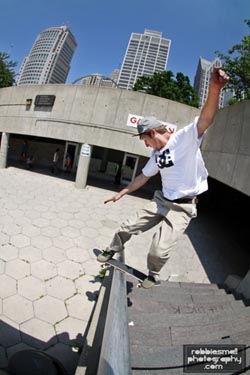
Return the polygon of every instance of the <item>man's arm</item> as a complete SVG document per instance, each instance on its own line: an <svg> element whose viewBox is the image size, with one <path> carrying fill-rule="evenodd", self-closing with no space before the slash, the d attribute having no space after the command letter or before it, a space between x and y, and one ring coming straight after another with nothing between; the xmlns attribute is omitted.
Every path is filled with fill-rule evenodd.
<svg viewBox="0 0 250 375"><path fill-rule="evenodd" d="M151 178L146 176L142 173L136 177L132 182L130 182L128 186L115 195L109 199L108 199L103 203L114 202L115 202L124 196L124 195L132 192L135 191L145 184L145 183Z"/></svg>
<svg viewBox="0 0 250 375"><path fill-rule="evenodd" d="M225 85L229 80L229 76L220 68L214 68L213 72L211 76L208 96L200 115L197 126L198 130L198 136L201 137L204 133L207 128L211 125L214 119L218 109L219 99L220 95L220 91Z"/></svg>

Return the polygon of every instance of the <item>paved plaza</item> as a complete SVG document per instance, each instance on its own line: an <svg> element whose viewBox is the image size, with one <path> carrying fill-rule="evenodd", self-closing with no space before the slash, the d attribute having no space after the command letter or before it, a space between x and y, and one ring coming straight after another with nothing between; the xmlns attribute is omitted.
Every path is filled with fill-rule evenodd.
<svg viewBox="0 0 250 375"><path fill-rule="evenodd" d="M145 198L129 195L115 203L103 204L104 200L113 194L111 190L89 185L83 190L75 189L75 182L12 167L0 170L0 329L0 368L6 368L10 357L17 351L30 348L44 350L60 360L70 375L73 375L79 358L79 349L83 345L84 335L101 283L98 276L101 268L93 253L93 248L102 248L108 245L115 230L123 220L136 210L144 206ZM223 254L219 253L220 243L216 242L212 250L208 250L211 237L210 226L203 235L201 231L204 224L202 219L195 224L196 235L191 230L181 238L176 250L162 272L161 277L166 280L200 282L216 282L227 273L239 270L242 264L229 257L226 262ZM125 261L146 273L146 256L153 233L152 230L139 236L134 236L126 247Z"/></svg>

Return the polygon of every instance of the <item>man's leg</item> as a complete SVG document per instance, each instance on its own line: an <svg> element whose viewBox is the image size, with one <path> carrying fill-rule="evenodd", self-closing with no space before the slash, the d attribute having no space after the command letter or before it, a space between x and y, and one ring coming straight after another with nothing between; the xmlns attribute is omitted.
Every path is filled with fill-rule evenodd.
<svg viewBox="0 0 250 375"><path fill-rule="evenodd" d="M159 206L153 199L145 208L140 210L136 213L129 219L125 221L115 233L110 245L106 249L103 253L98 256L97 258L100 262L104 262L113 257L114 253L122 251L124 248L124 244L130 239L132 235L137 235L150 229L159 223L162 219L162 215L158 213Z"/></svg>
<svg viewBox="0 0 250 375"><path fill-rule="evenodd" d="M169 256L169 253L175 246L179 237L181 236L188 226L193 216L196 216L196 214L192 215L192 212L196 213L191 204L189 209L182 210L181 205L178 205L178 210L175 209L176 206L169 210L167 214L163 219L160 226L157 231L154 235L150 250L148 256L148 263L149 275L157 278L161 269L165 264Z"/></svg>
<svg viewBox="0 0 250 375"><path fill-rule="evenodd" d="M146 208L142 209L137 212L123 223L115 234L113 238L109 247L108 248L116 252L122 251L124 248L124 244L130 239L132 235L137 235L146 231L150 229L156 225L162 220L162 216L158 214L157 209L157 204L153 201L151 201Z"/></svg>

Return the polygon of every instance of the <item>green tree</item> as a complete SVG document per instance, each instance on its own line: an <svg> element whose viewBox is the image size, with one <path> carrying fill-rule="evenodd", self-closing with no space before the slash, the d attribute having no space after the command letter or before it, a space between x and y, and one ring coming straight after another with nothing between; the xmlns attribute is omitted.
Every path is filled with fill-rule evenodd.
<svg viewBox="0 0 250 375"><path fill-rule="evenodd" d="M173 71L165 71L163 72L157 72L152 75L154 76L143 76L138 79L134 86L133 91L142 91L152 95L158 96L192 106L197 107L199 102L197 92L190 84L189 78L182 73L177 73L175 78Z"/></svg>
<svg viewBox="0 0 250 375"><path fill-rule="evenodd" d="M15 81L14 76L15 78L15 72L13 69L17 64L18 63L10 60L10 56L9 54L4 52L0 52L0 88L5 87L12 86Z"/></svg>
<svg viewBox="0 0 250 375"><path fill-rule="evenodd" d="M250 35L245 35L240 43L235 45L229 50L227 55L224 54L218 51L215 52L222 61L223 67L227 72L230 76L230 80L227 86L227 88L231 89L234 93L234 97L232 102L241 101L246 99L250 99ZM246 25L250 28L250 20L245 20Z"/></svg>

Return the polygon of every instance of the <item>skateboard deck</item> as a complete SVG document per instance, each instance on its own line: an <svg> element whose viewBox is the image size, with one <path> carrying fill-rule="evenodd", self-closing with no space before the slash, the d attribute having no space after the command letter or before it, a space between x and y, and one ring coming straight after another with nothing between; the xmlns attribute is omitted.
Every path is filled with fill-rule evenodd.
<svg viewBox="0 0 250 375"><path fill-rule="evenodd" d="M112 258L108 261L107 261L103 264L107 264L124 273L133 277L139 281L139 282L143 282L144 279L147 278L147 275L136 269L128 265L117 260ZM101 252L100 250L95 249L94 252L97 257Z"/></svg>

